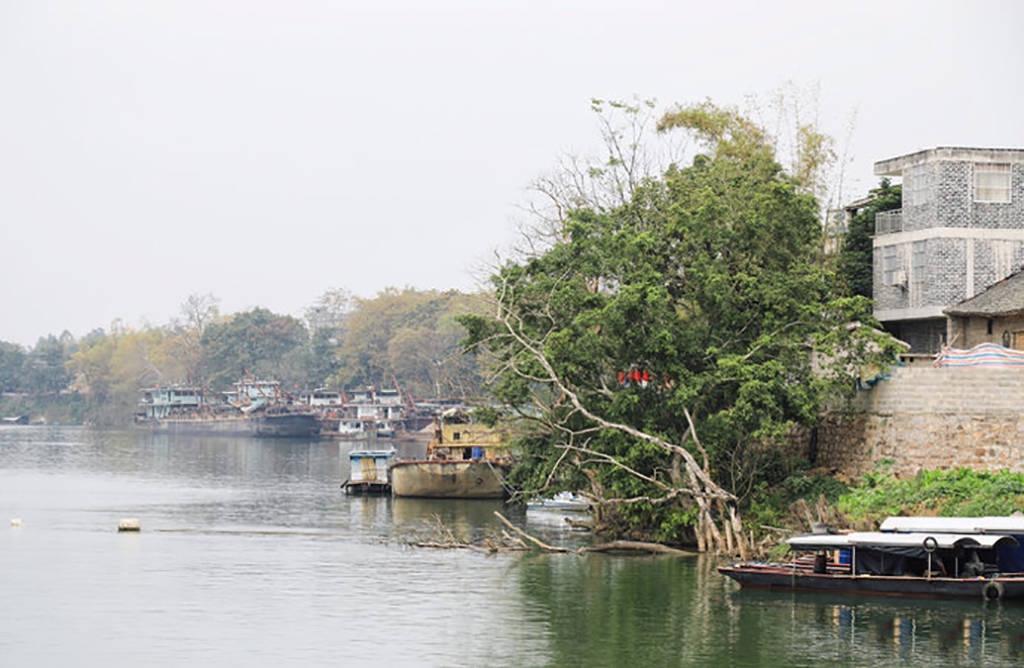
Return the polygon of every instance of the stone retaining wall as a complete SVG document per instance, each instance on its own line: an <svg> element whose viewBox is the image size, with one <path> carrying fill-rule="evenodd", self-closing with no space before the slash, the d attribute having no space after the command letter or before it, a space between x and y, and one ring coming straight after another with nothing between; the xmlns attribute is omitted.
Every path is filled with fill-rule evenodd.
<svg viewBox="0 0 1024 668"><path fill-rule="evenodd" d="M818 430L814 457L816 465L838 469L854 476L870 471L878 459L893 459L895 472L902 476L915 474L922 469L965 467L981 470L1008 469L1024 473L1024 369L952 368L899 368L889 380L881 381L857 398L857 411L852 418L829 417Z"/></svg>

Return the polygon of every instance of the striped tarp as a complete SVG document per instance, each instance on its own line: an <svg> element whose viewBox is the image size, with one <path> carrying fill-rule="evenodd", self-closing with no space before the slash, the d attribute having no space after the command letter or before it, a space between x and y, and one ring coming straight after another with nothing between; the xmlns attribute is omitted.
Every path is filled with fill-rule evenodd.
<svg viewBox="0 0 1024 668"><path fill-rule="evenodd" d="M940 367L1024 367L1024 351L1013 350L993 343L982 343L970 349L960 349L944 347L936 357L935 366Z"/></svg>

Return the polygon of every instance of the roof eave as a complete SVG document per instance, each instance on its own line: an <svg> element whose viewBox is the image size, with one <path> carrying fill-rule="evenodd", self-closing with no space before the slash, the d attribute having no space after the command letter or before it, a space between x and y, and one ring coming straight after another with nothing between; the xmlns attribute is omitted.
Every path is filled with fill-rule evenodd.
<svg viewBox="0 0 1024 668"><path fill-rule="evenodd" d="M960 317L978 317L991 319L996 318L1001 318L1019 316L1024 316L1024 310L1004 311L997 312L965 310L947 309L942 312L947 316Z"/></svg>

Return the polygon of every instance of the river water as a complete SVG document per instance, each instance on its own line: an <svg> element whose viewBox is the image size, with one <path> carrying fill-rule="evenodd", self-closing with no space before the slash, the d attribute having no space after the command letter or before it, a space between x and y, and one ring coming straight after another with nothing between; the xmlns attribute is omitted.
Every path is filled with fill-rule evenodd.
<svg viewBox="0 0 1024 668"><path fill-rule="evenodd" d="M485 501L438 501L345 496L338 487L348 476L347 454L353 443L163 436L144 432L13 426L0 428L0 666L221 666L225 665L594 666L673 665L1024 665L1024 607L983 601L942 602L743 591L716 573L711 559L637 556L506 554L415 548L409 542L429 537L436 517L467 539L497 529L494 509L550 542L569 545L587 540L554 521ZM117 533L119 518L139 518L141 533ZM418 446L406 444L399 449L412 456Z"/></svg>

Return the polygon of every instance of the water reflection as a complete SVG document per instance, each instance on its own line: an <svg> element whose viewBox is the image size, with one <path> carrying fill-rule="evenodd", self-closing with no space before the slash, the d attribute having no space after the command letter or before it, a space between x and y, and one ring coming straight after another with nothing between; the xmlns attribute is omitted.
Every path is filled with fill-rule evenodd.
<svg viewBox="0 0 1024 668"><path fill-rule="evenodd" d="M657 665L817 665L836 662L857 665L1020 665L1024 658L1024 620L1019 607L999 603L894 600L854 597L837 601L834 597L759 591L736 591L734 585L716 573L713 559L565 557L563 555L523 558L517 570L528 617L544 625L553 664Z"/></svg>
<svg viewBox="0 0 1024 668"><path fill-rule="evenodd" d="M348 450L360 445L342 442L170 437L148 433L16 427L0 429L0 518L23 517L23 528L0 526L0 579L8 605L0 606L0 663L68 665L85 656L93 662L210 665L238 662L238 648L251 648L262 663L325 664L350 661L416 665L884 665L1021 665L1024 661L1024 609L1006 603L928 601L743 590L717 573L714 559L570 554L481 554L463 551L411 549L406 543L427 533L436 518L467 541L501 530L495 509L551 544L577 545L588 537L494 501L345 496L338 487L348 476ZM144 533L121 537L113 530L119 517L140 516Z"/></svg>
<svg viewBox="0 0 1024 668"><path fill-rule="evenodd" d="M545 624L552 665L662 665L684 661L691 653L691 636L699 632L696 600L700 595L693 587L692 568L683 560L660 557L611 558L595 555L584 558L562 555L523 558L518 569L520 586L528 606L527 613L534 621Z"/></svg>
<svg viewBox="0 0 1024 668"><path fill-rule="evenodd" d="M773 609L780 621L784 614L788 627L776 633L780 636L788 636L793 660L821 660L828 659L861 663L927 663L935 665L953 665L983 663L987 665L1018 665L1024 657L1024 619L1020 606L984 601L944 601L852 596L838 597L807 593L779 593L752 590L738 592L725 598L729 607L736 609L745 626L751 615L761 618ZM750 644L750 639L742 638L745 628L737 642L740 646Z"/></svg>

